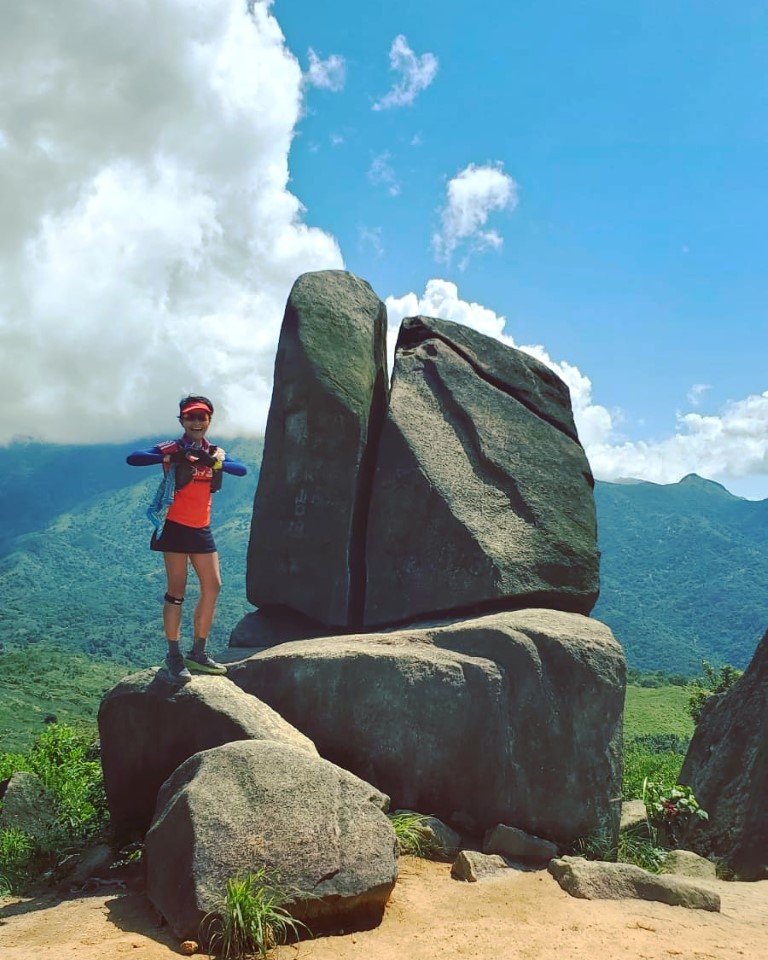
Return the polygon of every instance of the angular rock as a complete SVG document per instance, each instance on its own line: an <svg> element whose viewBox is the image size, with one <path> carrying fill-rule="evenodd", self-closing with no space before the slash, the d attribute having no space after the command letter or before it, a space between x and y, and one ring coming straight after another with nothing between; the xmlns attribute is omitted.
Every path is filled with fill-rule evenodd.
<svg viewBox="0 0 768 960"><path fill-rule="evenodd" d="M263 649L291 641L328 635L330 630L320 623L286 608L270 607L248 613L238 622L230 634L229 647L256 648Z"/></svg>
<svg viewBox="0 0 768 960"><path fill-rule="evenodd" d="M483 852L487 854L498 854L509 860L543 864L558 856L559 852L557 845L547 840L534 836L516 828L502 824L498 824L485 835L483 842Z"/></svg>
<svg viewBox="0 0 768 960"><path fill-rule="evenodd" d="M127 677L104 696L98 714L104 781L113 832L118 839L143 836L151 822L158 792L162 784L182 762L196 753L235 740L275 740L316 755L315 746L267 705L244 693L226 677L199 676L181 688L164 681L162 671L151 669Z"/></svg>
<svg viewBox="0 0 768 960"><path fill-rule="evenodd" d="M650 831L645 804L642 800L636 799L623 802L621 808L620 832L630 832L636 835L650 836Z"/></svg>
<svg viewBox="0 0 768 960"><path fill-rule="evenodd" d="M685 850L672 850L667 853L661 869L661 874L671 874L703 879L717 879L716 867L714 863L691 851Z"/></svg>
<svg viewBox="0 0 768 960"><path fill-rule="evenodd" d="M698 821L686 838L686 846L706 857L713 856L726 862L743 879L768 879L768 819L766 801L768 794L768 632L761 640L747 669L730 690L706 704L695 730L681 770L680 783L690 786L701 806L709 815L708 821Z"/></svg>
<svg viewBox="0 0 768 960"><path fill-rule="evenodd" d="M547 607L589 615L598 595L598 557L592 473L574 427L568 388L552 370L530 356L458 324L422 317L405 319L400 331L390 403L382 431L370 505L366 553L367 573L365 623L368 628L432 616L454 616L508 607Z"/></svg>
<svg viewBox="0 0 768 960"><path fill-rule="evenodd" d="M55 826L56 816L56 804L51 794L37 775L27 771L18 771L0 785L0 800L2 804L0 811L0 831L11 828L21 831L36 841L43 843L50 839Z"/></svg>
<svg viewBox="0 0 768 960"><path fill-rule="evenodd" d="M510 869L512 864L503 857L498 855L481 853L477 851L463 850L458 855L451 868L451 878L462 881L475 882L494 877Z"/></svg>
<svg viewBox="0 0 768 960"><path fill-rule="evenodd" d="M550 861L548 869L563 889L572 896L584 899L637 899L657 901L671 905L716 912L720 912L720 898L718 894L690 880L677 877L656 875L632 864L591 861L576 857L565 857Z"/></svg>
<svg viewBox="0 0 768 960"><path fill-rule="evenodd" d="M199 939L200 923L207 914L219 910L228 879L264 868L297 898L288 910L314 933L369 928L378 923L397 876L397 842L387 815L388 798L351 774L303 750L270 741L235 742L197 754L183 764L164 785L158 798L157 814L145 842L148 896L179 939Z"/></svg>
<svg viewBox="0 0 768 960"><path fill-rule="evenodd" d="M429 812L452 826L477 836L499 823L513 823L528 832L565 845L594 832L617 838L621 791L622 723L625 682L624 653L606 625L578 615L549 610L523 610L456 622L382 633L301 641L266 650L230 668L230 679L267 703L313 740L322 755L388 793L395 807Z"/></svg>
<svg viewBox="0 0 768 960"><path fill-rule="evenodd" d="M247 596L256 607L284 606L338 629L361 623L363 601L365 524L376 437L386 408L388 389L386 366L386 309L366 282L342 270L303 274L295 283L288 299L276 357L274 388L266 430L264 451L255 499L247 561Z"/></svg>

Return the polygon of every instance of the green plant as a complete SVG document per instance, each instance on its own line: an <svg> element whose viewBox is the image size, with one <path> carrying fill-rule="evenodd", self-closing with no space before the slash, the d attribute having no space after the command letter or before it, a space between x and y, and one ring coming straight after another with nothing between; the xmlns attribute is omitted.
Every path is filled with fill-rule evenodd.
<svg viewBox="0 0 768 960"><path fill-rule="evenodd" d="M404 813L390 814L389 818L395 833L401 853L427 858L435 850L437 843L433 834L427 824L427 817L417 813L405 812Z"/></svg>
<svg viewBox="0 0 768 960"><path fill-rule="evenodd" d="M687 831L698 822L709 819L707 812L701 808L690 787L677 784L670 789L661 783L646 781L643 786L643 798L646 808L648 822L653 836L661 841L665 846L678 847Z"/></svg>
<svg viewBox="0 0 768 960"><path fill-rule="evenodd" d="M703 677L696 678L689 686L688 709L695 723L699 723L705 704L714 696L721 695L731 688L744 672L728 664L722 666L718 669L714 668L707 660L702 661Z"/></svg>
<svg viewBox="0 0 768 960"><path fill-rule="evenodd" d="M20 891L29 879L35 852L35 845L33 841L25 832L12 827L0 830L0 889L0 895L7 895Z"/></svg>
<svg viewBox="0 0 768 960"><path fill-rule="evenodd" d="M286 908L296 899L270 875L264 866L241 877L229 879L221 908L204 920L204 933L212 953L229 960L256 956L260 960L264 960L272 949L293 939L299 939L302 930L307 931L306 925L291 916Z"/></svg>

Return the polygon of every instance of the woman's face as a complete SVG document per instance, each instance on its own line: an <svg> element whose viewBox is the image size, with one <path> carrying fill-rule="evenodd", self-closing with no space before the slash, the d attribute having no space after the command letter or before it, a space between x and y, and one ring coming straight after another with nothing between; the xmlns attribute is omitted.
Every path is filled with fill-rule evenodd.
<svg viewBox="0 0 768 960"><path fill-rule="evenodd" d="M210 425L211 419L210 415L198 410L187 414L182 414L181 418L181 422L185 432L185 436L190 440L199 442L203 440Z"/></svg>

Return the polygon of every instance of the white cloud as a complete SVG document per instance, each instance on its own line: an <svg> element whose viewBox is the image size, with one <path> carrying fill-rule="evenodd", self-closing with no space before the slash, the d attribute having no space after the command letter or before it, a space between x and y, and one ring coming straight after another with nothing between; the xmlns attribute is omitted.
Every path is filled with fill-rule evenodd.
<svg viewBox="0 0 768 960"><path fill-rule="evenodd" d="M275 347L289 286L302 271L343 266L335 239L302 223L302 203L288 191L288 153L301 105L302 76L266 3L254 3L250 15L241 0L158 0L124 5L119 16L100 0L79 0L67 6L49 0L33 0L10 7L0 34L0 209L0 393L4 410L0 443L19 435L66 443L172 432L177 401L186 391L208 393L217 405L217 435L263 430L270 396Z"/></svg>
<svg viewBox="0 0 768 960"><path fill-rule="evenodd" d="M390 163L391 156L387 151L376 156L373 160L367 174L369 182L377 186L384 186L390 196L398 196L401 188L396 176L395 172Z"/></svg>
<svg viewBox="0 0 768 960"><path fill-rule="evenodd" d="M694 384L689 391L687 395L688 402L693 406L698 406L705 392L711 389L711 384Z"/></svg>
<svg viewBox="0 0 768 960"><path fill-rule="evenodd" d="M372 109L376 111L411 105L417 96L432 83L437 73L439 64L437 57L430 52L417 57L409 46L406 37L399 34L393 41L389 54L390 69L400 74L400 78L389 92L373 104Z"/></svg>
<svg viewBox="0 0 768 960"><path fill-rule="evenodd" d="M384 253L384 249L382 237L382 227L376 227L372 228L363 226L358 229L358 246L361 248L367 248L372 251L376 259L380 259Z"/></svg>
<svg viewBox="0 0 768 960"><path fill-rule="evenodd" d="M517 185L513 178L504 172L501 164L478 166L470 164L449 181L446 188L447 200L441 212L441 226L439 231L433 235L432 244L436 259L448 263L459 244L466 244L470 253L489 248L496 249L501 247L503 240L497 231L484 229L491 214L496 211L513 210L518 204Z"/></svg>
<svg viewBox="0 0 768 960"><path fill-rule="evenodd" d="M542 345L516 345L512 337L504 333L505 318L480 304L461 300L454 282L434 278L427 283L423 296L412 293L386 299L389 320L388 341L391 359L400 322L405 317L421 314L459 322L528 353L550 366L569 386L577 430L596 477L606 480L630 477L661 483L671 483L692 472L728 485L731 479L757 475L768 476L768 391L729 403L717 416L703 416L692 412L678 415L674 434L658 441L627 441L618 435L622 411L611 410L593 401L591 380L576 367L566 361L554 361Z"/></svg>
<svg viewBox="0 0 768 960"><path fill-rule="evenodd" d="M335 92L341 91L344 87L346 79L346 63L344 57L334 53L325 60L321 60L313 49L309 48L308 53L309 67L305 75L306 82L313 86Z"/></svg>

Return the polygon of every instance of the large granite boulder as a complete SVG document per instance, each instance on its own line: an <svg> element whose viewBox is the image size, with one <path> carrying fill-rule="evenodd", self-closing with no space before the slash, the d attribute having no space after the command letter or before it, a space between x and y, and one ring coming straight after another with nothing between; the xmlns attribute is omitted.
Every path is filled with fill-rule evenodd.
<svg viewBox="0 0 768 960"><path fill-rule="evenodd" d="M266 867L267 873L296 898L289 912L315 933L344 929L367 929L378 924L397 876L397 840L386 814L388 798L353 775L305 751L271 741L235 742L198 754L185 762L164 785L158 798L157 813L145 843L148 896L179 939L199 939L201 921L210 913L219 912L228 880Z"/></svg>
<svg viewBox="0 0 768 960"><path fill-rule="evenodd" d="M158 792L162 784L183 761L200 751L238 740L274 740L317 756L317 751L311 741L285 721L270 707L245 693L225 677L198 676L181 688L166 682L163 671L149 669L125 678L106 694L100 706L98 720L104 781L113 832L118 839L143 836L151 822Z"/></svg>
<svg viewBox="0 0 768 960"><path fill-rule="evenodd" d="M708 821L699 821L686 839L686 845L704 856L712 855L725 861L744 879L768 879L768 632L760 642L748 668L730 690L706 703L690 744L680 775L680 782L691 787L698 801L709 816Z"/></svg>
<svg viewBox="0 0 768 960"><path fill-rule="evenodd" d="M266 702L314 741L321 755L356 774L392 797L394 807L427 812L462 830L479 835L501 822L563 845L596 831L617 837L622 781L622 721L626 666L621 648L605 625L577 614L533 609L399 631L299 641L263 651L231 667L229 676L238 685Z"/></svg>
<svg viewBox="0 0 768 960"><path fill-rule="evenodd" d="M386 366L386 308L366 282L342 270L303 274L295 283L288 299L276 357L274 388L266 430L264 451L255 499L247 561L247 598L257 607L283 606L338 629L360 624L362 618L365 528L376 435L385 412L388 390Z"/></svg>
<svg viewBox="0 0 768 960"><path fill-rule="evenodd" d="M403 321L398 342L390 402L381 437L370 504L366 549L367 573L365 623L367 628L431 616L451 616L511 607L545 607L589 614L598 597L598 557L592 473L574 426L568 388L551 369L530 356L456 323L416 316Z"/></svg>
<svg viewBox="0 0 768 960"><path fill-rule="evenodd" d="M0 832L9 829L19 830L42 846L55 840L57 810L55 799L37 775L27 771L17 771L7 779L0 783Z"/></svg>

